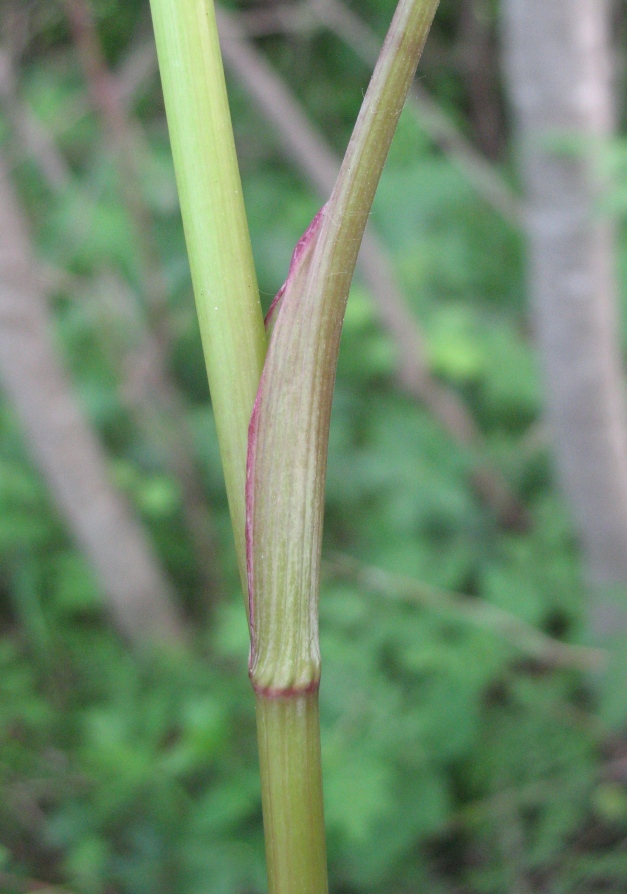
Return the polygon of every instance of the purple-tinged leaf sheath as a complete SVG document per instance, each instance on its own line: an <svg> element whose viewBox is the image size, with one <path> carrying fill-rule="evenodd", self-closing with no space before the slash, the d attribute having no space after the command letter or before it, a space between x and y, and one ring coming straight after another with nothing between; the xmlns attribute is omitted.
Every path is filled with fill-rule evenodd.
<svg viewBox="0 0 627 894"><path fill-rule="evenodd" d="M326 454L318 455L310 426L300 424L301 414L294 416L294 410L299 403L300 369L311 353L302 339L307 334L298 319L298 311L324 212L322 208L295 247L286 281L277 294L266 316L267 332L271 334L268 358L273 357L264 367L250 423L246 483L246 532L250 630L251 636L250 675L256 690L269 693L309 691L318 685L320 671L317 611L318 576ZM286 350L284 337L273 349L275 333L286 307L289 311L284 329L297 313L293 324L304 330L296 334L296 343ZM280 459L295 447L301 459L302 476L284 476L285 467Z"/></svg>
<svg viewBox="0 0 627 894"><path fill-rule="evenodd" d="M318 590L329 423L339 344L346 301L363 233L389 146L439 0L400 0L366 95L334 190L324 210L298 244L286 285L278 297L279 305L270 315L274 326L250 426L247 471L247 555L250 601L251 643L250 676L256 691L270 695L286 695L310 690L318 686L320 667L318 636Z"/></svg>
<svg viewBox="0 0 627 894"><path fill-rule="evenodd" d="M319 228L326 205L316 214L305 232L296 245L291 258L287 277L271 304L265 317L264 323L268 339L270 339L282 300L288 285L296 276L302 262L306 260L306 252L312 249L312 241L315 237Z"/></svg>

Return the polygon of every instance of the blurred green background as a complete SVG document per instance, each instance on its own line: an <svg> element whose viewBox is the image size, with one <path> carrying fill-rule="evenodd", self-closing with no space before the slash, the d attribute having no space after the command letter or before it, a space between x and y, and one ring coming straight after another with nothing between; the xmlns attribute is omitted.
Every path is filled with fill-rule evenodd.
<svg viewBox="0 0 627 894"><path fill-rule="evenodd" d="M623 736L625 674L612 670L594 691L584 649L587 593L571 516L556 484L545 427L538 360L531 338L521 228L494 208L409 106L404 111L371 217L405 303L422 334L428 380L456 395L483 435L471 451L398 376L398 344L380 323L378 304L359 271L349 300L334 402L328 475L324 581L321 601L323 765L331 886L333 894L627 891L627 744ZM97 578L49 494L10 400L0 397L0 891L51 890L87 894L255 894L266 890L253 700L247 677L247 632L192 294L146 0L92 0L87 4L110 76L127 92L118 136L98 104L98 65L91 73L63 3L2 0L0 144L41 267L55 346L85 415L104 446L110 478L145 527L190 632L190 645L141 651L117 631ZM443 0L420 69L421 83L515 205L515 162L499 57L497 0L477 1L484 39L468 45L467 2ZM290 22L274 3L242 2L235 7L257 50L300 101L312 125L341 155L367 84L370 67L311 11ZM286 154L276 127L227 69L236 138L262 299L266 308L284 278L293 246L323 201ZM160 374L176 395L177 416L157 388L128 380L129 358L137 354L148 330L157 342ZM627 141L618 136L611 147L612 209L621 228L620 267L627 269ZM191 532L183 488L170 460L181 449L194 470L203 531ZM504 519L476 485L477 463L506 481L517 509ZM365 0L353 8L381 40L393 11L393 0ZM477 92L468 72L479 60L485 83Z"/></svg>

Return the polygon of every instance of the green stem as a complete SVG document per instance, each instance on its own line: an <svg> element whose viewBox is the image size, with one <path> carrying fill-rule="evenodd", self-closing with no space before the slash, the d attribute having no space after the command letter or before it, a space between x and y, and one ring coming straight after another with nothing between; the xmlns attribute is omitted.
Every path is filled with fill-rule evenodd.
<svg viewBox="0 0 627 894"><path fill-rule="evenodd" d="M342 318L361 238L387 151L439 0L400 0L317 239L309 244L313 254L292 281L304 294L287 295L275 328L254 418L249 481L253 485L250 494L251 572L254 612L255 654L268 658L263 675L250 668L256 695L264 822L270 894L327 894L318 707L317 590L329 416ZM210 0L151 0L160 66L185 233L242 577L245 569L245 482L248 426L264 361L266 344L236 160L214 12Z"/></svg>
<svg viewBox="0 0 627 894"><path fill-rule="evenodd" d="M248 427L266 352L266 340L239 173L212 0L150 0L176 177L190 266L242 582L246 593L245 532L245 477Z"/></svg>
<svg viewBox="0 0 627 894"><path fill-rule="evenodd" d="M341 326L347 297L364 231L389 148L437 8L440 0L399 0L397 7L364 99L332 194L329 200L312 269L313 286L322 294ZM335 368L337 348L334 343L332 358L328 361Z"/></svg>
<svg viewBox="0 0 627 894"><path fill-rule="evenodd" d="M258 738L262 787L262 797L269 894L324 894L328 891L321 777L318 695L318 691L294 696L268 697L258 693L256 698Z"/></svg>

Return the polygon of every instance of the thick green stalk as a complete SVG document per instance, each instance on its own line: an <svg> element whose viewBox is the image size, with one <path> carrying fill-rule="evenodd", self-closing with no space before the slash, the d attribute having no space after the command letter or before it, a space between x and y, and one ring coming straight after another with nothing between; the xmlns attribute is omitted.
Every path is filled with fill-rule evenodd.
<svg viewBox="0 0 627 894"><path fill-rule="evenodd" d="M324 212L299 245L280 306L275 309L271 347L257 394L266 345L242 201L214 15L210 0L151 0L160 64L185 231L240 564L246 532L252 649L250 671L256 694L264 818L270 894L327 894L318 708L319 657L317 603L329 416L344 308L363 231L392 136L439 0L401 0L377 65L336 186ZM246 435L256 396L246 468Z"/></svg>
<svg viewBox="0 0 627 894"><path fill-rule="evenodd" d="M343 317L344 307L366 223L392 139L436 11L440 0L399 0L398 4L365 97L333 192L328 204L329 212L322 225L318 246L312 268L314 287L326 294L330 287L333 299L325 299L325 303L336 305L335 316ZM318 270L322 271L322 283L314 279Z"/></svg>
<svg viewBox="0 0 627 894"><path fill-rule="evenodd" d="M318 703L318 692L277 699L257 694L257 722L262 788L264 827L269 890L270 894L324 894L328 892L323 812Z"/></svg>
<svg viewBox="0 0 627 894"><path fill-rule="evenodd" d="M272 335L251 423L247 483L247 536L251 637L251 678L257 691L279 692L308 690L319 680L318 597L329 424L341 330L348 293L366 223L385 159L439 0L400 0L367 92L332 196L297 246L279 306L271 313Z"/></svg>
<svg viewBox="0 0 627 894"><path fill-rule="evenodd" d="M314 706L320 673L318 630L318 594L329 423L341 329L348 292L368 215L392 137L439 0L400 0L361 110L338 180L330 199L297 246L284 289L270 316L271 340L250 427L247 485L247 536L251 637L250 677L256 689L266 843L270 894L326 894L323 817L317 788L319 776L317 719L308 719L304 706ZM315 782L315 791L309 785L310 773Z"/></svg>
<svg viewBox="0 0 627 894"><path fill-rule="evenodd" d="M246 586L245 557L245 478L248 426L266 352L266 339L241 187L212 0L150 0L177 183L191 272L242 582Z"/></svg>

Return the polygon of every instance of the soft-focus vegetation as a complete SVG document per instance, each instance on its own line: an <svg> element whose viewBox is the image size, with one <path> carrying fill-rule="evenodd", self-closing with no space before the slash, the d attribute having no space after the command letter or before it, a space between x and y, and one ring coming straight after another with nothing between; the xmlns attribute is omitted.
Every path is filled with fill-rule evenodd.
<svg viewBox="0 0 627 894"><path fill-rule="evenodd" d="M555 483L542 416L540 377L527 317L521 234L486 204L406 109L376 199L372 219L426 340L430 370L461 397L484 433L486 457L505 477L529 515L525 523L505 528L473 487L474 456L395 381L396 346L379 326L372 296L358 275L349 300L333 412L327 493L325 581L321 600L323 764L331 882L335 894L425 891L481 894L626 890L627 787L624 765L625 671L614 668L595 703L582 652L559 647L585 643L586 594L572 525ZM141 201L150 212L147 231L167 284L167 307L151 307L125 180L87 90L63 8L55 1L7 6L5 44L16 33L17 92L2 108L0 132L46 273L57 341L84 409L107 448L111 474L147 527L194 632L189 653L135 654L113 629L91 571L53 508L8 401L0 403L0 891L25 891L41 880L84 894L250 894L264 890L263 844L252 696L247 678L247 634L156 70L135 87L131 108ZM229 81L242 176L262 296L266 306L284 279L292 248L321 203L283 158L275 135L238 84ZM124 360L136 350L145 328L164 324L170 375L182 395L218 549L208 594L186 524L181 494L158 436L141 424L125 392ZM370 73L347 47L323 29L259 37L257 45L300 98L311 118L340 152L350 131ZM420 70L424 83L462 131L476 138L458 47L460 2L444 0ZM101 0L92 4L108 63L117 72L152 39L147 2ZM67 181L53 183L13 127L10 105L30 110L67 166ZM536 651L523 636L503 636L503 624L487 610L478 624L471 607L488 603L550 636ZM618 183L609 204L619 216L625 212L624 146L618 142L607 164ZM368 0L359 10L382 35L393 10L392 0ZM501 125L505 147L497 163L503 176L510 176L506 125ZM432 589L465 595L439 605ZM620 267L627 270L627 247L623 232ZM413 599L402 576L419 582ZM483 9L495 20L496 1Z"/></svg>

